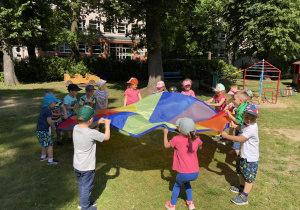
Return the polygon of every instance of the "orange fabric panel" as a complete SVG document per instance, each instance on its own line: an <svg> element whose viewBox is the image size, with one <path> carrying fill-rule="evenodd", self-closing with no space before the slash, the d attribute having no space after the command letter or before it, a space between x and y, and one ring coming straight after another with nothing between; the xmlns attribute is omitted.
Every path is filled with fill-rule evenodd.
<svg viewBox="0 0 300 210"><path fill-rule="evenodd" d="M208 120L207 120L203 122L195 123L197 125L203 126L216 131L223 131L226 125L230 121L228 115L227 116L226 111L222 111Z"/></svg>

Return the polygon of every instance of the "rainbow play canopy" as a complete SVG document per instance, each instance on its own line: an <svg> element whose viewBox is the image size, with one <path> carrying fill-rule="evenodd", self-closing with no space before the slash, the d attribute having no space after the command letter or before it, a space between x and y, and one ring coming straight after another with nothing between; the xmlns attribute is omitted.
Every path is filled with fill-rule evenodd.
<svg viewBox="0 0 300 210"><path fill-rule="evenodd" d="M102 117L106 118L111 120L111 126L121 133L135 137L139 137L159 127L168 127L168 129L175 131L176 127L175 123L178 118L187 117L192 118L196 124L196 129L198 133L203 133L207 132L224 130L229 120L227 116L224 112L217 114L212 108L202 101L192 97L179 93L173 93L164 92L153 94L136 103L127 106L109 110L110 109L98 110L94 120L95 121ZM78 124L77 115L74 115L60 123L57 127L58 130L73 130L74 125Z"/></svg>

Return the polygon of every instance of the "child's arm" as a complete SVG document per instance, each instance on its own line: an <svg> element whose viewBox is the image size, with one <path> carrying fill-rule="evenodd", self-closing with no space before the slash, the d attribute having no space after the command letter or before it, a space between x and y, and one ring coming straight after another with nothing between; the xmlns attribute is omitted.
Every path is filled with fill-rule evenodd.
<svg viewBox="0 0 300 210"><path fill-rule="evenodd" d="M107 109L108 105L108 96L106 96L105 99L105 104L104 108Z"/></svg>
<svg viewBox="0 0 300 210"><path fill-rule="evenodd" d="M106 141L110 139L110 126L111 120L107 119L105 119L101 118L99 121L102 119L103 119L105 126L105 136L106 136L104 140Z"/></svg>
<svg viewBox="0 0 300 210"><path fill-rule="evenodd" d="M166 148L170 148L171 146L169 142L167 137L168 131L167 127L166 129L163 130L164 136L164 147Z"/></svg>
<svg viewBox="0 0 300 210"><path fill-rule="evenodd" d="M191 96L195 98L195 95L194 91L191 91Z"/></svg>
<svg viewBox="0 0 300 210"><path fill-rule="evenodd" d="M248 139L242 135L239 136L235 136L229 135L225 132L223 132L225 131L221 132L222 137L229 140L237 142L243 142Z"/></svg>
<svg viewBox="0 0 300 210"><path fill-rule="evenodd" d="M67 116L67 112L66 108L64 104L62 104L61 107L63 111L63 115L64 117L62 118L67 119L68 117Z"/></svg>
<svg viewBox="0 0 300 210"><path fill-rule="evenodd" d="M211 106L220 106L225 102L225 98L222 98L220 102L216 104L208 104Z"/></svg>
<svg viewBox="0 0 300 210"><path fill-rule="evenodd" d="M128 96L126 94L124 97L124 106L126 106L127 102L127 100Z"/></svg>
<svg viewBox="0 0 300 210"><path fill-rule="evenodd" d="M56 128L51 118L52 117L47 117L47 123L51 126L53 130L56 130Z"/></svg>
<svg viewBox="0 0 300 210"><path fill-rule="evenodd" d="M141 94L139 93L138 95L138 99L141 100L142 100Z"/></svg>
<svg viewBox="0 0 300 210"><path fill-rule="evenodd" d="M206 101L205 102L205 103L209 104L215 99L213 98L210 99Z"/></svg>

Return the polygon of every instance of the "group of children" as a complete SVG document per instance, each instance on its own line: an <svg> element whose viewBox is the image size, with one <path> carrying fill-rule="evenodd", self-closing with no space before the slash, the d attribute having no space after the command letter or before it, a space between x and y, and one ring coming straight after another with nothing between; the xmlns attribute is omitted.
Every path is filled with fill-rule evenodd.
<svg viewBox="0 0 300 210"><path fill-rule="evenodd" d="M53 122L52 119L59 119L62 115L64 119L75 114L75 109L79 108L78 113L78 118L79 124L74 127L72 136L68 133L69 141L72 141L74 148L73 165L75 174L79 184L79 190L80 202L78 207L82 209L98 209L95 206L98 202L89 200L93 187L95 172L96 159L95 158L97 141L102 142L110 139L110 120L101 118L97 122L93 122L96 111L92 107L96 103L96 110L107 108L109 94L106 90L106 81L102 80L97 82L98 88L94 96L94 86L90 85L86 86L86 95L82 96L78 104L76 97L81 88L74 84L70 84L68 87L69 94L64 98L63 103L56 98L53 91L48 91L45 95L36 130L38 139L42 146L42 153L40 161L48 160L49 165L60 163L53 158L53 143L50 131L54 132L56 130L55 125L58 121ZM221 130L220 133L224 139L238 143L234 148L238 156L236 167L237 172L239 175L240 187L231 186L229 190L239 195L231 199L232 202L238 205L248 204L247 197L251 190L255 179L258 167L259 147L258 128L256 122L259 116L259 108L255 105L249 103L252 92L244 90L239 90L238 86L232 86L229 93L232 97L228 101L228 106L225 94L225 88L223 84L218 84L215 89L216 94L205 103L215 107L215 111L220 112L227 109L227 113L231 121L230 124L229 134ZM186 205L190 210L196 208L192 196L192 190L190 182L196 180L199 174L199 166L197 154L197 150L202 148L203 143L196 134L195 129L195 124L192 119L184 117L177 120L176 124L179 134L169 141L167 136L168 134L168 129L164 129L164 135L163 139L165 148L174 148L173 169L178 172L175 183L173 188L171 200L165 203L166 208L170 210L175 210L175 207L181 186L184 185L187 196ZM138 82L137 78L131 78L128 82L128 87L124 93L124 107L142 99L140 92L137 88ZM195 97L195 93L191 89L192 81L187 79L182 82L184 90L180 93ZM161 92L165 91L165 86L163 81L157 82L157 92ZM101 133L97 129L91 129L100 124L105 124L105 132ZM170 87L171 92L177 92L176 87ZM212 103L214 99L216 103ZM62 109L62 113L58 110Z"/></svg>

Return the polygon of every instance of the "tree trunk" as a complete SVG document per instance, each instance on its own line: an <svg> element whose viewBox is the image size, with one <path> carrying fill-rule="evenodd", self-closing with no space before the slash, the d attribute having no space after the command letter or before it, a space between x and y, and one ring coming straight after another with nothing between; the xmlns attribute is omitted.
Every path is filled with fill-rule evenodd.
<svg viewBox="0 0 300 210"><path fill-rule="evenodd" d="M73 12L71 27L71 32L73 33L77 33L78 31L79 14L79 12L74 9ZM71 58L78 57L79 57L79 49L78 40L76 39L72 41L74 43L71 43Z"/></svg>
<svg viewBox="0 0 300 210"><path fill-rule="evenodd" d="M18 85L19 83L15 74L13 58L13 55L12 48L9 42L5 41L2 41L3 60L4 79L4 83L7 85Z"/></svg>
<svg viewBox="0 0 300 210"><path fill-rule="evenodd" d="M155 90L156 92L156 86L157 82L163 80L164 78L163 74L162 57L161 48L162 42L161 44L160 25L160 21L158 12L157 12L150 7L148 8L146 12L146 29L147 47L148 57L147 55L148 63L148 74L149 76L148 83L147 87L143 90L142 89L142 94L146 94L147 95L152 94Z"/></svg>
<svg viewBox="0 0 300 210"><path fill-rule="evenodd" d="M211 54L212 54L210 49L208 52L208 60L211 60Z"/></svg>

